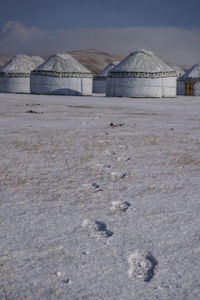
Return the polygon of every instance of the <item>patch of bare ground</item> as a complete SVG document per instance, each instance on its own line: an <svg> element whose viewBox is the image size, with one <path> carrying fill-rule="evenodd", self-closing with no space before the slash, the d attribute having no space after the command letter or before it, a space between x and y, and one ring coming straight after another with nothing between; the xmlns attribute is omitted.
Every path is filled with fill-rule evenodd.
<svg viewBox="0 0 200 300"><path fill-rule="evenodd" d="M144 116L146 117L147 116L159 116L162 114L158 114L154 112L128 112L128 115L135 116L141 116L139 117Z"/></svg>
<svg viewBox="0 0 200 300"><path fill-rule="evenodd" d="M14 142L13 140L13 144L16 150L20 150L21 152L25 151L38 153L40 148L41 148L42 144L41 146L40 142L35 143L31 143L26 141L15 140Z"/></svg>
<svg viewBox="0 0 200 300"><path fill-rule="evenodd" d="M193 155L186 152L184 153L175 153L170 155L172 156L171 163L173 165L186 166L190 165L196 168L200 168L200 159L195 159Z"/></svg>
<svg viewBox="0 0 200 300"><path fill-rule="evenodd" d="M90 108L91 109L95 107L89 106L82 106L72 105L68 105L65 107L74 108L78 108L76 109L81 108L89 109Z"/></svg>

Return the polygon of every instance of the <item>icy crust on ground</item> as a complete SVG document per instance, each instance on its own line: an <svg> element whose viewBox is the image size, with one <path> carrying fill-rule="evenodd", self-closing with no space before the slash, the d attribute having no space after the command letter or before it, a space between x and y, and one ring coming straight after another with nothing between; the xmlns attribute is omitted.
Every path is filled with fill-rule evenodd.
<svg viewBox="0 0 200 300"><path fill-rule="evenodd" d="M200 97L179 97L175 99L137 99L93 97L71 97L0 94L0 172L1 176L0 189L1 194L0 209L0 299L43 299L84 300L89 299L128 300L159 299L165 300L198 299L200 291L199 275L200 267L199 194L200 151L199 120Z"/></svg>

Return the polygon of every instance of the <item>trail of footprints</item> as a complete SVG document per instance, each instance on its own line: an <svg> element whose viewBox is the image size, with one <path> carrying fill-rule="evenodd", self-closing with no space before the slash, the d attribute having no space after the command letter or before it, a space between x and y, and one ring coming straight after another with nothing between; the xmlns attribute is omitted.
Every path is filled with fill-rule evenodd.
<svg viewBox="0 0 200 300"><path fill-rule="evenodd" d="M158 262L151 252L147 252L136 250L128 256L128 261L129 265L128 274L129 278L134 279L139 279L147 283L151 281L154 276L156 267L158 264ZM98 239L103 238L108 238L112 237L114 233L109 229L107 227L106 223L98 220L87 219L83 222L82 226L88 230L91 235ZM130 203L126 201L122 202L118 201L113 201L111 208L112 213L121 213L126 211L131 205Z"/></svg>
<svg viewBox="0 0 200 300"><path fill-rule="evenodd" d="M155 269L158 264L158 260L155 258L151 252L145 252L141 250L136 250L128 255L128 261L129 265L128 274L129 278L134 279L138 279L148 283L151 281L155 274ZM113 236L114 232L107 228L106 223L98 220L87 219L83 222L82 226L88 230L91 235L98 239L101 238L109 238ZM112 201L110 210L112 214L118 214L123 213L127 211L132 204L127 201ZM126 173L122 174L116 172L112 172L110 176L117 180L122 179L126 176ZM94 183L90 184L84 186L97 191L103 191L98 184ZM106 168L110 168L112 165L105 165Z"/></svg>
<svg viewBox="0 0 200 300"><path fill-rule="evenodd" d="M85 228L87 228L90 233L91 234L98 238L103 237L111 237L113 234L113 232L107 228L107 227L106 223L98 220L87 219L83 222L82 226ZM111 204L111 211L113 214L117 213L121 213L126 211L131 205L130 203L126 201L122 202L123 201L113 201ZM98 187L99 189L99 186Z"/></svg>

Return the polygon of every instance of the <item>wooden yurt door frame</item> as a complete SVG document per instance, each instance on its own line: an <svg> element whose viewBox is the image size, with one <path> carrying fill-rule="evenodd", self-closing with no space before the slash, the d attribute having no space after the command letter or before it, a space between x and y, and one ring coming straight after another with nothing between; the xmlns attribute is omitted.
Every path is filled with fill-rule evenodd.
<svg viewBox="0 0 200 300"><path fill-rule="evenodd" d="M187 82L186 80L185 85L185 95L188 96L193 96L194 94L194 83L192 82Z"/></svg>

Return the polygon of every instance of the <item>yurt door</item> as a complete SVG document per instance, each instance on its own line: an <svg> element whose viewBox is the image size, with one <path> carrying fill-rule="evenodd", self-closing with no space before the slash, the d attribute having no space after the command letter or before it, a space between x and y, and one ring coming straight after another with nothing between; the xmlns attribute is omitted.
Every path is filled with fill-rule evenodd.
<svg viewBox="0 0 200 300"><path fill-rule="evenodd" d="M190 82L186 82L185 85L185 95L188 96L193 96L194 84L195 83Z"/></svg>

